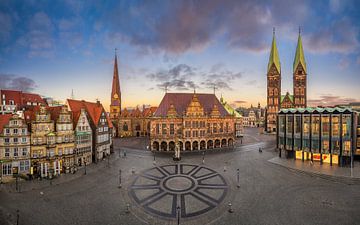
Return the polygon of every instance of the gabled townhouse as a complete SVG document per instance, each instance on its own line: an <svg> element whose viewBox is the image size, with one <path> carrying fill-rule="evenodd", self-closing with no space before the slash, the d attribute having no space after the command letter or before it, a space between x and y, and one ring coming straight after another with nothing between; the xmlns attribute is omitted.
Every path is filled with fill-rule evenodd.
<svg viewBox="0 0 360 225"><path fill-rule="evenodd" d="M28 131L28 128L24 120L19 115L15 114L8 114L4 115L0 115L0 179L1 183L3 181L12 180L13 175L17 174L26 176L30 171L30 135Z"/></svg>
<svg viewBox="0 0 360 225"><path fill-rule="evenodd" d="M110 155L110 150L112 143L112 132L113 126L108 116L101 103L98 101L95 103L91 102L87 102L83 100L79 101L79 100L68 99L67 103L70 109L74 113L81 112L81 109L85 109L88 115L92 132L92 139L93 149L92 156L94 163Z"/></svg>
<svg viewBox="0 0 360 225"><path fill-rule="evenodd" d="M73 118L73 124L75 135L75 159L77 166L81 167L85 165L85 162L88 166L88 164L92 163L92 130L90 124L89 118L85 108L81 108L80 111L72 112Z"/></svg>

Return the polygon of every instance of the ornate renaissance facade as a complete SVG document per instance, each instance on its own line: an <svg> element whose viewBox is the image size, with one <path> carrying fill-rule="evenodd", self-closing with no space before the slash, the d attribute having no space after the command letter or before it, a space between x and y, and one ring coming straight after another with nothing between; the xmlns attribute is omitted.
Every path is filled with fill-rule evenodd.
<svg viewBox="0 0 360 225"><path fill-rule="evenodd" d="M151 150L158 151L174 151L176 144L181 151L188 150L210 149L224 147L232 147L234 144L235 134L234 130L235 120L234 116L229 114L214 94L166 93L154 115L150 123L150 136Z"/></svg>
<svg viewBox="0 0 360 225"><path fill-rule="evenodd" d="M267 97L266 126L266 132L272 132L276 131L277 115L280 109L287 108L305 108L307 105L307 90L306 86L307 80L307 69L302 44L301 33L299 33L296 51L293 66L293 96L288 91L285 95L281 95L281 66L278 52L275 37L275 31L274 31L267 71Z"/></svg>
<svg viewBox="0 0 360 225"><path fill-rule="evenodd" d="M7 114L5 115L0 115L0 177L0 182L5 181L11 179L13 174L21 174L25 175L30 173L30 135L25 121L16 114Z"/></svg>

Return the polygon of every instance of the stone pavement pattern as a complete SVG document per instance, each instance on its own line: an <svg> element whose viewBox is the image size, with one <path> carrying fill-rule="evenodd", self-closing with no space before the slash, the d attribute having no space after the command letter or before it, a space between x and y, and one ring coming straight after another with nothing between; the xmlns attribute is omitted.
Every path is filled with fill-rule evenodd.
<svg viewBox="0 0 360 225"><path fill-rule="evenodd" d="M197 216L181 218L180 224L193 225L207 224L218 225L257 224L334 224L349 225L358 224L360 220L360 182L351 180L334 178L330 179L301 172L268 162L279 153L274 151L274 141L267 140L271 137L264 135L258 135L255 130L247 130L248 135L254 137L252 142L222 151L206 152L204 165L202 162L202 153L183 154L180 164L185 164L208 168L223 177L227 185L227 192L224 199L213 208ZM105 161L89 166L87 175L83 175L83 170L78 171L75 179L55 179L52 186L46 181L32 183L30 189L24 182L21 194L10 190L8 186L0 188L0 224L16 224L16 209L20 210L20 225L59 225L86 224L93 225L102 224L111 225L176 224L176 220L172 218L167 218L150 212L135 201L130 192L136 178L143 176L150 168L172 165L176 165L169 154L156 154L156 165L153 164L153 155L143 150L127 149L127 157L119 157L119 152L123 156L124 147L119 148L123 139L115 141L115 152L112 156L109 164ZM184 178L179 174L172 179L160 179L160 187L169 193L175 193L192 189L192 182L197 180L193 178ZM185 200L185 213L191 209L192 202ZM119 184L119 169L122 169L122 188L118 188ZM240 172L240 188L237 188L237 168ZM228 205L231 201L234 213L227 213ZM151 206L161 212L163 207L170 207L166 204L162 206ZM258 152L259 147L263 147L263 153ZM138 195L140 199L144 199L146 195ZM126 209L129 203L129 214ZM169 203L174 202L169 199Z"/></svg>
<svg viewBox="0 0 360 225"><path fill-rule="evenodd" d="M194 217L206 213L221 203L227 192L228 186L224 178L215 171L204 166L187 164L176 164L174 165L163 165L146 170L135 179L130 188L130 194L137 204L144 208L144 210L156 216L173 219L177 218L177 208L179 205L179 215L181 219Z"/></svg>

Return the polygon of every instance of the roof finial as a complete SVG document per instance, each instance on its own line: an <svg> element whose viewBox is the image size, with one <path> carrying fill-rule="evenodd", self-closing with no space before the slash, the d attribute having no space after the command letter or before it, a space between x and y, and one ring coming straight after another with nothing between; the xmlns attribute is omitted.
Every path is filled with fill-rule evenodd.
<svg viewBox="0 0 360 225"><path fill-rule="evenodd" d="M216 89L216 85L214 83L213 92L214 90L214 94L215 96Z"/></svg>
<svg viewBox="0 0 360 225"><path fill-rule="evenodd" d="M117 48L115 48L115 55L117 55Z"/></svg>
<svg viewBox="0 0 360 225"><path fill-rule="evenodd" d="M299 25L299 37L301 33L301 27Z"/></svg>
<svg viewBox="0 0 360 225"><path fill-rule="evenodd" d="M167 93L168 89L166 84L165 87L165 93Z"/></svg>
<svg viewBox="0 0 360 225"><path fill-rule="evenodd" d="M194 87L194 94L196 94L196 87Z"/></svg>
<svg viewBox="0 0 360 225"><path fill-rule="evenodd" d="M71 95L71 99L75 99L74 94L74 92L72 88Z"/></svg>
<svg viewBox="0 0 360 225"><path fill-rule="evenodd" d="M273 36L275 36L275 27L273 27Z"/></svg>

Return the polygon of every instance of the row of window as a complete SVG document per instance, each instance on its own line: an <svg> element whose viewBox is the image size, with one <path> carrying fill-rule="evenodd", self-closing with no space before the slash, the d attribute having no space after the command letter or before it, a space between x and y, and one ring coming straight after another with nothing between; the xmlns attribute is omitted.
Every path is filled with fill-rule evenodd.
<svg viewBox="0 0 360 225"><path fill-rule="evenodd" d="M2 175L12 175L12 163L4 163L2 167ZM21 174L23 172L27 172L29 170L30 166L30 161L28 160L24 161L20 161L20 167L19 169Z"/></svg>
<svg viewBox="0 0 360 225"><path fill-rule="evenodd" d="M4 138L4 142L5 144L16 143L26 143L28 139L25 137L20 138L22 139L15 137L13 138Z"/></svg>
<svg viewBox="0 0 360 225"><path fill-rule="evenodd" d="M292 148L293 143L294 145L294 150L298 151L299 150L310 151L310 143L311 145L311 151L315 153L319 153L320 151L325 154L326 154L330 153L330 149L332 154L340 154L340 141L338 140L331 140L331 149L330 148L330 140L322 140L320 143L319 139L303 139L301 142L301 139L297 138L294 139L290 138L286 138L286 145L284 146L285 142L285 138L283 137L279 137L279 144L280 148L282 148L286 147L286 149L291 150ZM342 148L343 150L343 154L341 155L350 155L351 145L351 141L347 140L342 142L343 144Z"/></svg>
<svg viewBox="0 0 360 225"><path fill-rule="evenodd" d="M8 135L26 135L27 133L27 129L25 128L21 129L15 128L12 129L9 128L5 129L5 133L3 134Z"/></svg>
<svg viewBox="0 0 360 225"><path fill-rule="evenodd" d="M69 147L65 147L67 148L58 148L57 152L56 153L56 149L53 148L46 151L45 152L40 150L41 151L33 151L32 154L32 158L40 158L44 156L50 157L54 157L55 155L62 156L60 155L65 155L74 154L74 149Z"/></svg>
<svg viewBox="0 0 360 225"><path fill-rule="evenodd" d="M23 147L25 148L20 148L14 147L16 148L5 148L3 157L6 158L10 158L11 154L14 157L24 156L28 156L29 152L29 148Z"/></svg>
<svg viewBox="0 0 360 225"><path fill-rule="evenodd" d="M105 142L109 140L109 134L101 134L103 135L98 135L97 138L97 143L100 143Z"/></svg>
<svg viewBox="0 0 360 225"><path fill-rule="evenodd" d="M207 133L224 133L222 132L228 133L230 128L228 122L226 122L224 127L224 123L207 123ZM166 123L162 123L162 124L157 123L156 126L155 131L156 135L160 135L160 126L161 128L161 134L163 135L167 135L168 133L168 129L169 127L169 134L174 136L175 132L175 124L171 123L168 127ZM205 128L205 121L192 121L192 125L191 127L190 121L185 121L185 128ZM178 126L177 131L178 134L182 134L182 124L180 123L176 125ZM185 135L186 137L186 132Z"/></svg>
<svg viewBox="0 0 360 225"><path fill-rule="evenodd" d="M342 126L342 136L346 137L350 137L351 129L351 115L343 115L342 120L342 124L340 124L340 115L333 115L331 123L330 122L330 116L326 115L327 116L322 116L321 121L321 128L320 125L320 115L313 115L311 119L309 115L303 116L303 120L301 124L301 115L296 115L294 120L293 115L279 116L279 130L281 133L285 132L285 125L286 127L286 133L290 134L293 133L293 124L295 121L294 127L294 134L301 134L301 126L302 124L303 136L310 136L310 129L311 127L311 132L313 136L319 136L320 132L324 136L330 136L330 127L332 136L340 136L340 126Z"/></svg>
<svg viewBox="0 0 360 225"><path fill-rule="evenodd" d="M84 135L78 135L76 138L76 144L85 144L90 142L91 144L91 134L88 134Z"/></svg>
<svg viewBox="0 0 360 225"><path fill-rule="evenodd" d="M98 128L98 132L107 132L108 131L108 127L106 126L102 127L100 127Z"/></svg>

